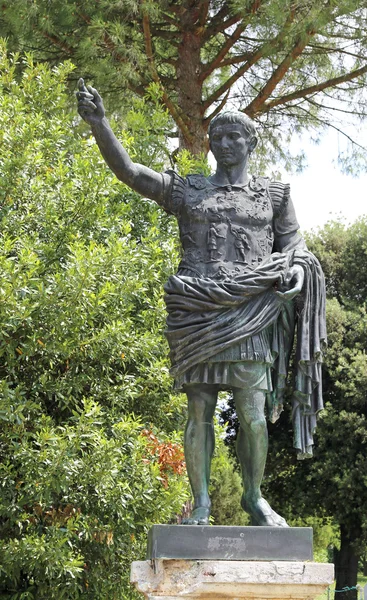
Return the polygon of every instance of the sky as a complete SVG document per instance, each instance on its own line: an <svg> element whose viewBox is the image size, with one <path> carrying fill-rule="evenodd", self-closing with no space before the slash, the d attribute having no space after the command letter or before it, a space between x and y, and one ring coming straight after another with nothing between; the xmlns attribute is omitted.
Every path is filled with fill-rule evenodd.
<svg viewBox="0 0 367 600"><path fill-rule="evenodd" d="M330 130L321 137L321 141L317 144L313 142L305 135L292 141L292 148L296 155L301 146L306 155L306 168L299 174L290 174L282 171L282 182L290 183L292 199L301 231L316 230L321 227L328 221L343 218L346 223L351 223L361 216L367 216L367 173L361 174L357 177L343 174L337 161L339 150L346 150L346 138L337 132ZM367 147L367 131L362 131L358 141ZM209 152L209 163L215 169L215 159ZM249 170L251 175L251 164L249 164Z"/></svg>
<svg viewBox="0 0 367 600"><path fill-rule="evenodd" d="M283 174L282 180L291 184L291 194L300 227L304 231L322 227L328 220L343 216L347 222L353 222L360 216L367 215L367 174L362 174L357 178L342 174L340 168L337 163L338 149L341 143L340 136L337 132L330 132L323 137L318 145L314 144L304 136L302 142L307 158L308 167L300 174Z"/></svg>

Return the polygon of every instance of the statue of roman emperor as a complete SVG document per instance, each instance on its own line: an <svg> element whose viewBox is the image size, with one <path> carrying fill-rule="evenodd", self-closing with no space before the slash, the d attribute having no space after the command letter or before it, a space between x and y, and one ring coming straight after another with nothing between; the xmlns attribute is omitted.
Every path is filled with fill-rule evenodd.
<svg viewBox="0 0 367 600"><path fill-rule="evenodd" d="M210 148L217 162L216 171L208 177L198 174L182 177L172 170L159 173L143 165L133 162L114 134L106 118L102 100L97 91L80 80L77 96L79 114L89 125L106 163L121 181L143 196L154 200L169 214L178 219L183 256L176 274L170 277L165 287L165 300L168 313L167 332L175 388L185 393L188 401L188 417L184 438L186 464L194 500L192 513L185 523L203 525L209 523L211 505L208 491L214 443L213 419L219 391L230 391L233 395L239 426L237 449L243 480L242 508L251 516L251 525L287 527L286 520L272 509L260 492L268 450L267 416L273 422L279 417L294 334L297 325L296 366L293 399L294 444L300 459L311 455L317 413L322 407L321 372L322 347L325 340L325 290L323 274L316 258L308 251L301 235L290 195L289 185L248 174L248 161L257 144L256 130L252 121L242 112L226 111L219 114L211 121L208 133Z"/></svg>

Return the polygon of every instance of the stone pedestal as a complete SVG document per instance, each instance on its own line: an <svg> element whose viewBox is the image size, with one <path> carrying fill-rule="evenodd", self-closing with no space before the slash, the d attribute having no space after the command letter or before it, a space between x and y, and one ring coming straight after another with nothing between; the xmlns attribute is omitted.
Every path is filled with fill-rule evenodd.
<svg viewBox="0 0 367 600"><path fill-rule="evenodd" d="M334 574L333 565L328 564L282 561L205 561L171 560L159 559L155 561L137 561L132 564L131 581L144 596L150 600L207 599L264 600L313 600L324 591L333 582Z"/></svg>
<svg viewBox="0 0 367 600"><path fill-rule="evenodd" d="M312 530L308 528L232 527L169 526L157 525L149 532L147 560L134 562L131 569L131 582L149 600L207 599L266 600L315 600L334 580L334 565L312 562Z"/></svg>

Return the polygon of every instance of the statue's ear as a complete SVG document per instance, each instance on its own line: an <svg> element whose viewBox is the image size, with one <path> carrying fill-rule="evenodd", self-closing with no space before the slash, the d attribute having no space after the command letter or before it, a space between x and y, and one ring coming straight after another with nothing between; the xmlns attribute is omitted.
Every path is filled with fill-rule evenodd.
<svg viewBox="0 0 367 600"><path fill-rule="evenodd" d="M258 141L258 139L254 136L251 140L249 146L249 151L252 152L256 148Z"/></svg>

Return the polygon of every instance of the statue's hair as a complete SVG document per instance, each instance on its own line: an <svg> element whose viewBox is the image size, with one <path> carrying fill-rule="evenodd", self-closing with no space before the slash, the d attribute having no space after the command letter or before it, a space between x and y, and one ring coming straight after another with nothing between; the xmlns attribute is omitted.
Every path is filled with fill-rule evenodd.
<svg viewBox="0 0 367 600"><path fill-rule="evenodd" d="M243 128L246 134L250 137L256 137L256 130L254 122L246 115L240 111L230 110L225 110L227 111L220 112L217 116L213 118L209 125L208 131L209 139L215 127L222 125L230 123L239 123Z"/></svg>

